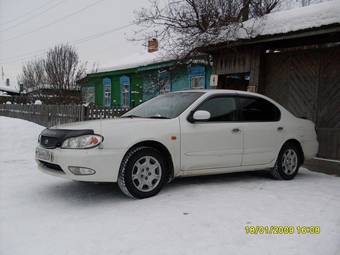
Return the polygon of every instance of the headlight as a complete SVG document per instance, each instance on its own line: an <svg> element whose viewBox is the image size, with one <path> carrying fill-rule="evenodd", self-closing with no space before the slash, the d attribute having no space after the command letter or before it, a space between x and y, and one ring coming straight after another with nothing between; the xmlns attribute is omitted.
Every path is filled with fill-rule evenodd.
<svg viewBox="0 0 340 255"><path fill-rule="evenodd" d="M102 143L104 139L102 136L98 135L84 135L82 136L74 137L66 139L62 144L61 148L66 149L86 149L95 147Z"/></svg>

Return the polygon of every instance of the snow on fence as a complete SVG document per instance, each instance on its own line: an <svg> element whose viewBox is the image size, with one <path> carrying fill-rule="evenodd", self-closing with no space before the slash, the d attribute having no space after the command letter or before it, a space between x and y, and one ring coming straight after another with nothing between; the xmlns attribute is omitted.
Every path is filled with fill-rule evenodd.
<svg viewBox="0 0 340 255"><path fill-rule="evenodd" d="M61 124L79 121L98 119L110 118L114 118L118 117L124 113L129 109L125 108L102 108L95 106L90 106L86 107L81 105L34 105L12 104L0 104L0 116L4 116L23 119L29 121L34 122L43 126L49 127Z"/></svg>

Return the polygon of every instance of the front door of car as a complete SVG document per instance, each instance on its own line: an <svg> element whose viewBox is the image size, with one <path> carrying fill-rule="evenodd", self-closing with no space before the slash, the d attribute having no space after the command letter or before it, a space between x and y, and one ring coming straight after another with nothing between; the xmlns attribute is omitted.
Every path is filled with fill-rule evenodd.
<svg viewBox="0 0 340 255"><path fill-rule="evenodd" d="M194 111L201 110L208 111L211 116L209 120L202 121L198 121L183 119L181 121L181 168L185 171L209 169L233 167L240 166L241 164L243 149L243 132L239 125L235 120L237 116L237 105L234 97L226 95L210 97L200 104Z"/></svg>
<svg viewBox="0 0 340 255"><path fill-rule="evenodd" d="M283 123L280 120L281 116L280 111L275 105L263 98L251 96L239 96L239 102L240 116L241 120L240 125L242 127L244 134L244 153L242 163L243 166L260 165L264 165L274 161L284 138L284 134L285 132Z"/></svg>

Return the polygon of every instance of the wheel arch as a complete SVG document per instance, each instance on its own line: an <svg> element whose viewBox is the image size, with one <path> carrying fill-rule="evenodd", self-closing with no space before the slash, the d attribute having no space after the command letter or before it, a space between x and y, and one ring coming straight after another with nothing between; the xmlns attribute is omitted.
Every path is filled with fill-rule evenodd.
<svg viewBox="0 0 340 255"><path fill-rule="evenodd" d="M156 149L161 152L162 155L164 155L167 163L168 175L168 181L171 181L174 177L174 168L173 159L171 154L167 147L165 145L158 141L152 140L144 140L146 141L141 141L131 146L125 153L123 158L132 150L138 147L142 147L142 146L155 148Z"/></svg>
<svg viewBox="0 0 340 255"><path fill-rule="evenodd" d="M294 138L291 138L287 140L282 144L280 151L281 151L282 147L286 145L287 144L294 144L298 149L301 159L301 166L304 162L304 154L303 149L301 145L300 141L298 141L298 140Z"/></svg>

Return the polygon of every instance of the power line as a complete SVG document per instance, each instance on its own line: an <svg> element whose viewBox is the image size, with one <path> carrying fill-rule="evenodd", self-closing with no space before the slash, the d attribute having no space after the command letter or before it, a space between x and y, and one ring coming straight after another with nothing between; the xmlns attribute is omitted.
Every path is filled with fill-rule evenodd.
<svg viewBox="0 0 340 255"><path fill-rule="evenodd" d="M101 32L91 35L88 36L74 41L73 44L81 44L88 41L93 40L106 35L111 33L116 32L129 27L133 25L133 23L129 23L129 24L118 27Z"/></svg>
<svg viewBox="0 0 340 255"><path fill-rule="evenodd" d="M68 0L62 0L64 1L60 1L56 3L48 8L32 16L28 16L27 18L22 20L17 23L2 30L0 30L0 32L2 32L7 31L20 25L25 23L30 20L35 18L49 11L50 10L55 8L64 2Z"/></svg>
<svg viewBox="0 0 340 255"><path fill-rule="evenodd" d="M35 12L36 11L44 7L49 5L51 3L56 2L53 0L51 1L49 1L35 8L30 10L23 14L18 17L14 18L4 22L5 23L0 24L0 26L7 25L5 24L11 23L28 15Z"/></svg>
<svg viewBox="0 0 340 255"><path fill-rule="evenodd" d="M42 57L46 54L47 51L45 51L37 55L34 55L34 56L27 58L29 57L19 59L14 61L4 62L0 62L1 65L8 64L12 63L21 62L25 60L29 60L36 59Z"/></svg>
<svg viewBox="0 0 340 255"><path fill-rule="evenodd" d="M125 28L129 27L133 25L132 23L125 25L111 29L101 32L97 33L84 37L80 38L70 42L70 44L75 45L81 44L86 42L92 40L96 39L111 33L119 31ZM29 58L24 56L34 57L36 56L30 56L33 55L37 54L41 55L38 53L45 53L50 49L48 48L44 48L46 49L37 50L29 52L19 55L6 58L5 58L1 60L0 58L0 63L9 63L5 61L17 60L16 59L22 60L27 58ZM16 62L18 61L13 61Z"/></svg>
<svg viewBox="0 0 340 255"><path fill-rule="evenodd" d="M21 37L26 36L32 33L34 33L43 29L50 26L63 21L79 13L96 5L101 2L106 1L104 0L97 0L97 1L82 8L69 14L62 17L53 21L28 32L12 37L6 40L0 41L0 44L2 44L6 42L14 40Z"/></svg>
<svg viewBox="0 0 340 255"><path fill-rule="evenodd" d="M35 55L40 53L45 52L49 49L48 48L44 48L46 49L37 50L29 52L19 55L6 58L5 58L1 60L0 58L0 63L7 63L18 62L14 60L19 59L21 60L32 57L35 57ZM7 61L9 62L6 62Z"/></svg>
<svg viewBox="0 0 340 255"><path fill-rule="evenodd" d="M97 39L111 33L113 33L129 27L133 25L133 23L129 23L129 24L114 28L104 31L83 37L70 42L70 44L74 45L78 45L89 41ZM45 49L33 51L19 55L11 57L6 58L0 61L1 64L20 62L26 59L35 58L42 56L50 49L46 48Z"/></svg>

